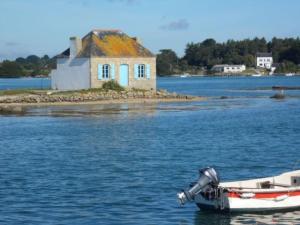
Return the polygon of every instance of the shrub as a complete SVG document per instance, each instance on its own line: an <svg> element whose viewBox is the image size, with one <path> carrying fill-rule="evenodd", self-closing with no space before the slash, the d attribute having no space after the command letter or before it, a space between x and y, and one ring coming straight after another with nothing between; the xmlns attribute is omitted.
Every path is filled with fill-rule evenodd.
<svg viewBox="0 0 300 225"><path fill-rule="evenodd" d="M109 90L122 91L125 89L116 82L117 81L112 80L110 81L108 81L103 84L102 88L105 90Z"/></svg>

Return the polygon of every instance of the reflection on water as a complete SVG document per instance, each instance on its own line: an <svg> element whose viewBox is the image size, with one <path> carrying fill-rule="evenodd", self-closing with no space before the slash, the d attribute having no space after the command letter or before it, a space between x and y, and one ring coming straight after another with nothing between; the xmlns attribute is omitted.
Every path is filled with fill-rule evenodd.
<svg viewBox="0 0 300 225"><path fill-rule="evenodd" d="M248 213L242 214L217 213L205 211L199 211L195 213L195 218L194 225L231 225L250 224L254 224L265 225L263 224L291 225L300 224L300 211L273 212L254 214L256 213L246 214Z"/></svg>
<svg viewBox="0 0 300 225"><path fill-rule="evenodd" d="M113 117L117 116L132 117L139 116L140 113L144 116L153 116L156 111L157 104L153 103L148 104L111 104L97 105L93 104L89 105L60 105L54 106L32 107L27 107L26 113L28 115L43 116L41 115L54 116L88 116L99 117L97 116Z"/></svg>
<svg viewBox="0 0 300 225"><path fill-rule="evenodd" d="M139 104L131 103L99 104L69 105L61 105L43 106L39 107L35 106L31 106L25 107L24 115L39 116L59 116L63 117L67 116L78 117L76 116L99 117L105 116L106 118L112 117L126 117L153 116L158 113L179 112L185 112L209 110L243 109L250 107L258 108L266 106L274 107L274 103L276 103L277 107L283 107L283 105L294 106L298 106L298 99L293 99L275 100L267 98L229 98L223 99L211 98L207 100L195 102L176 102L138 103Z"/></svg>
<svg viewBox="0 0 300 225"><path fill-rule="evenodd" d="M244 108L251 105L260 104L266 104L271 101L269 99L256 102L256 99L242 99L244 98L234 99L229 98L227 99L209 99L204 101L192 102L174 102L130 103L98 104L70 105L60 105L40 106L42 107L34 106L26 106L24 112L27 112L23 115L40 116L71 116L75 117L78 116L99 117L103 116L108 117L118 116L125 117L148 116L153 116L158 112L162 113L173 112L185 112L189 111L210 110L214 110L236 108Z"/></svg>

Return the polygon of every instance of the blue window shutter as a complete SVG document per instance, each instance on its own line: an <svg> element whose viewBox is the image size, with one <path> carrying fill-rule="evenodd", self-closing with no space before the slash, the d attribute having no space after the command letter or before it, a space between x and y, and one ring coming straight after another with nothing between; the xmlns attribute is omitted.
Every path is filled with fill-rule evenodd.
<svg viewBox="0 0 300 225"><path fill-rule="evenodd" d="M102 80L103 76L102 64L98 64L98 80Z"/></svg>
<svg viewBox="0 0 300 225"><path fill-rule="evenodd" d="M137 81L138 77L138 66L140 65L136 64L134 66L134 77Z"/></svg>
<svg viewBox="0 0 300 225"><path fill-rule="evenodd" d="M151 71L150 70L150 66L148 63L146 66L146 78L149 79L150 79Z"/></svg>
<svg viewBox="0 0 300 225"><path fill-rule="evenodd" d="M110 76L111 74L111 79L114 80L115 78L115 65L114 64L110 64L110 74L111 72Z"/></svg>

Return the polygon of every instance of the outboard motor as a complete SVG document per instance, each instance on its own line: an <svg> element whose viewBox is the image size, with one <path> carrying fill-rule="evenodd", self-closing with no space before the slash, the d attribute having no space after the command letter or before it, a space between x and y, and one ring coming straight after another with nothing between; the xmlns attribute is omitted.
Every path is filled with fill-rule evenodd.
<svg viewBox="0 0 300 225"><path fill-rule="evenodd" d="M190 189L188 190L183 191L177 194L178 199L181 205L183 205L188 201L193 201L196 195L200 193L200 192L204 192L208 191L213 188L214 189L218 188L219 182L219 177L217 173L214 168L208 167L199 170L199 177L198 181L192 184Z"/></svg>

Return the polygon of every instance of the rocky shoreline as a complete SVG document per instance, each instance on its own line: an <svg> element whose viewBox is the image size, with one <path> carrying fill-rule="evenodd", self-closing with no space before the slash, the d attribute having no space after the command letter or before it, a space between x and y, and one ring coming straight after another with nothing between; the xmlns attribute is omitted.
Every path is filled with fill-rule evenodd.
<svg viewBox="0 0 300 225"><path fill-rule="evenodd" d="M152 90L126 90L122 91L108 90L95 90L91 90L73 91L57 92L53 91L39 91L21 94L11 95L4 95L0 96L0 114L11 113L23 113L26 106L44 106L56 104L56 105L75 104L86 104L123 103L130 102L140 103L151 102L160 102L193 101L202 100L203 98L195 96L178 94L174 92L172 93L168 92L165 90L160 90L156 91Z"/></svg>

